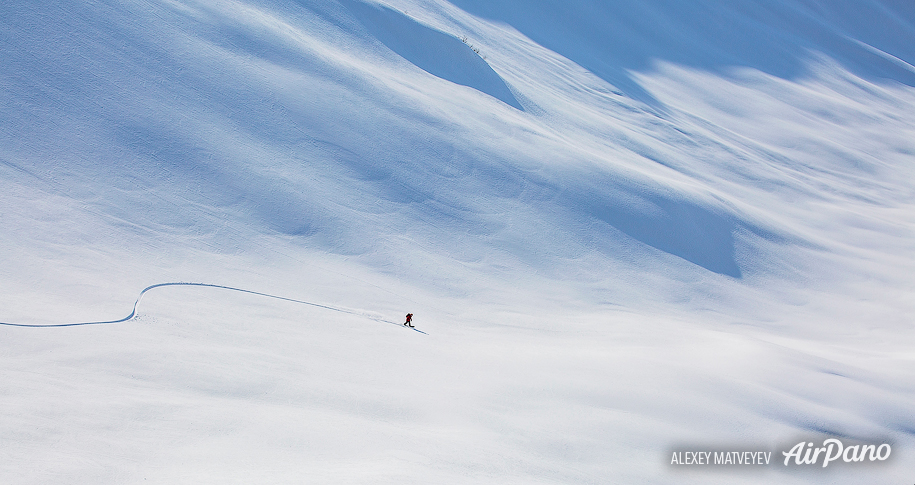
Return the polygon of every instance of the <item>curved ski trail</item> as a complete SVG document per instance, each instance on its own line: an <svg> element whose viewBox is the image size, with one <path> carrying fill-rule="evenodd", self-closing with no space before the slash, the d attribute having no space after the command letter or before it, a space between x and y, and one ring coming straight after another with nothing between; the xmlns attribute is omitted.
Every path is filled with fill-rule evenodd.
<svg viewBox="0 0 915 485"><path fill-rule="evenodd" d="M270 294L228 286L204 283L182 282L170 282L151 285L141 290L129 315L123 318L115 320L54 324L31 324L0 322L0 325L18 327L41 328L67 327L78 326L113 324L126 322L137 316L137 308L144 295L149 291L156 288L171 286L186 286L214 288L234 291L316 307L338 312L364 317L376 321L402 326L396 322L374 317L352 310ZM428 335L423 331L413 328L418 332Z"/></svg>

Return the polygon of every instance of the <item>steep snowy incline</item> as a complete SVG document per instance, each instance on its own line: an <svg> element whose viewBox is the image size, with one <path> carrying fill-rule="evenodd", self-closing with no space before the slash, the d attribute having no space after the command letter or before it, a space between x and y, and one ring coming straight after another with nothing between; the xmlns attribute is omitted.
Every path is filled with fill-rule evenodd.
<svg viewBox="0 0 915 485"><path fill-rule="evenodd" d="M574 0L560 4L543 0L523 3L476 0L456 0L453 4L468 12L510 25L539 44L575 62L630 96L663 110L665 103L653 96L632 74L651 70L656 62L666 62L726 76L733 68L750 68L779 78L793 80L806 77L815 54L825 54L856 76L869 80L891 80L915 87L915 50L909 41L914 34L912 20L915 15L912 5L906 2L845 0L832 2L774 0L681 2L662 0L650 1Z"/></svg>
<svg viewBox="0 0 915 485"><path fill-rule="evenodd" d="M455 0L151 0L37 1L0 4L0 321L34 325L116 321L144 288L159 282L204 281L257 294L171 287L146 296L137 317L114 325L35 329L2 326L7 391L0 396L5 441L0 482L34 483L212 480L426 483L603 483L721 483L898 481L910 476L915 380L911 366L915 289L915 6L901 1ZM887 466L838 474L685 475L670 471L668 451L679 443L773 445L797 438L891 439L897 454ZM409 310L429 336L370 323L398 319ZM273 295L350 312L322 313L255 296Z"/></svg>
<svg viewBox="0 0 915 485"><path fill-rule="evenodd" d="M694 118L693 106L672 113L675 104L630 92L656 61L716 73L744 65L775 83L816 70L815 53L792 55L775 65L756 58L772 46L761 42L765 32L774 32L780 46L804 33L804 43L790 42L793 49L815 42L820 32L797 20L786 34L777 22L790 12L811 23L810 9L773 2L764 7L710 5L696 9L637 3L574 3L561 16L550 8L520 9L509 4L454 4L518 28L520 32L600 76L596 78L520 36L445 4L400 4L390 7L359 3L251 4L236 2L151 3L8 6L3 151L8 180L33 175L25 185L40 187L106 218L183 246L187 237L222 252L244 246L252 234L275 235L305 247L358 258L366 264L448 287L437 275L472 280L501 268L581 281L619 295L616 303L633 302L656 284L637 280L645 272L674 278L646 300L664 299L682 278L732 287L716 275L744 280L747 267L765 277L786 263L786 246L814 243L776 218L782 211L744 197L771 164L798 171L797 159L752 143L785 132L776 126L734 141L729 126ZM738 46L726 37L741 28L708 30L701 21L712 12L754 23L757 40ZM901 113L911 100L904 90L897 96L878 83L869 97L891 96ZM821 104L790 107L814 116L832 116L829 98ZM623 286L589 270L597 264L627 275ZM409 260L443 257L433 275L423 266L409 270ZM911 57L906 43L892 42L886 54L902 61ZM880 180L898 180L899 165L888 161ZM847 29L828 37L825 56L837 48ZM592 58L632 74L605 74ZM912 27L901 14L892 22L903 35ZM860 42L883 46L870 28ZM803 139L815 144L826 132L810 130ZM858 116L859 130L883 123ZM789 175L776 182L796 191ZM642 29L627 36L619 23ZM612 94L617 87L636 100ZM641 288L627 294L628 282Z"/></svg>

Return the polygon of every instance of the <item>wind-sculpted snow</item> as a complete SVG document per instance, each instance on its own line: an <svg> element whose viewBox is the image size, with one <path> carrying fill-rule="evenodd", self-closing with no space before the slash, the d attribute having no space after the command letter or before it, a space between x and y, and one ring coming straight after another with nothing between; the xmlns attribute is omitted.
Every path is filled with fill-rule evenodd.
<svg viewBox="0 0 915 485"><path fill-rule="evenodd" d="M626 186L614 180L595 181L593 186L583 189L568 202L571 208L578 209L647 245L683 259L715 273L740 278L741 272L736 260L734 235L741 221L721 208L708 207L683 198L676 198L659 191L653 191L644 187ZM607 192L614 196L606 197Z"/></svg>
<svg viewBox="0 0 915 485"><path fill-rule="evenodd" d="M56 1L0 2L0 306L3 382L0 392L0 482L5 483L781 483L903 483L910 479L915 379L911 365L915 218L915 6L894 0L618 0L142 0ZM822 470L785 470L780 451L835 438L851 447L886 443L893 456L861 466L836 460ZM773 465L740 473L671 466L672 447L682 456L771 452ZM373 324L411 312L428 337Z"/></svg>
<svg viewBox="0 0 915 485"><path fill-rule="evenodd" d="M473 51L471 45L453 36L422 25L404 14L383 6L372 5L353 0L346 0L342 3L353 11L367 29L389 48L418 67L431 74L454 83L471 87L496 98L520 110L523 108L497 73L481 58L481 54Z"/></svg>
<svg viewBox="0 0 915 485"><path fill-rule="evenodd" d="M494 2L486 0L454 0L454 4L464 10L512 26L533 40L575 62L633 97L654 105L660 103L629 74L649 70L658 62L668 62L727 75L734 68L747 67L787 79L795 79L808 75L808 64L812 51L822 52L839 61L857 75L874 80L892 80L915 87L915 49L908 40L915 34L915 12L910 1L860 1L850 0L819 2L781 0L688 2L673 0L574 0L562 2L536 0L520 6L513 2Z"/></svg>

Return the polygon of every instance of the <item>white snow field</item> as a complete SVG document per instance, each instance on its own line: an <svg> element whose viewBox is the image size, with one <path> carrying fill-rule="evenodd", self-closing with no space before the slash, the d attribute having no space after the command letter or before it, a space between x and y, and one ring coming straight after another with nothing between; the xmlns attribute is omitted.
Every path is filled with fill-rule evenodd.
<svg viewBox="0 0 915 485"><path fill-rule="evenodd" d="M380 0L13 0L0 3L0 443L0 482L7 484L241 483L600 484L914 483L915 474L915 4L908 0ZM888 459L783 464L795 443L890 446ZM769 465L672 465L677 452L765 451ZM204 283L152 287L128 316L142 289L161 283ZM400 326L408 311L423 334Z"/></svg>

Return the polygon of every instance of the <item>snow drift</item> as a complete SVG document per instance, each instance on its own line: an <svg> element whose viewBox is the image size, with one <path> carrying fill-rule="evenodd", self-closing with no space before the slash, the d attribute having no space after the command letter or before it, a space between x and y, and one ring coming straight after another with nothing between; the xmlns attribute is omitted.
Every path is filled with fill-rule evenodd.
<svg viewBox="0 0 915 485"><path fill-rule="evenodd" d="M341 313L202 287L170 287L146 296L136 318L116 325L47 329L5 327L4 462L0 470L5 482L266 481L373 482L713 483L890 481L905 478L914 440L912 345L915 112L915 9L906 2L770 0L760 2L570 1L163 0L118 2L11 2L0 9L0 322L30 324L110 321L123 317L141 290L157 283L203 282L347 310ZM668 451L678 446L774 446L800 437L892 440L894 458L883 465L832 472L681 472L670 467ZM385 325L411 311L428 336Z"/></svg>

